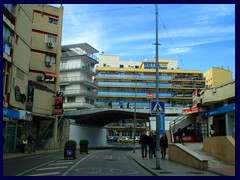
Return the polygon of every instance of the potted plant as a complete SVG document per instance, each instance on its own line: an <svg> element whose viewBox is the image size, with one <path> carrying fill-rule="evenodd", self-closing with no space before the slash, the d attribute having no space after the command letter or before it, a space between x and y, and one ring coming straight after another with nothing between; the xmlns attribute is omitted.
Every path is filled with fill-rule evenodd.
<svg viewBox="0 0 240 180"><path fill-rule="evenodd" d="M79 143L80 147L80 154L83 154L81 153L86 152L88 155L88 142L89 144L88 140L84 139L82 139L82 141L81 139Z"/></svg>
<svg viewBox="0 0 240 180"><path fill-rule="evenodd" d="M77 151L77 145L76 141L72 140L67 140L69 141L66 141L64 149L64 158L67 159L71 157L74 159L76 159Z"/></svg>

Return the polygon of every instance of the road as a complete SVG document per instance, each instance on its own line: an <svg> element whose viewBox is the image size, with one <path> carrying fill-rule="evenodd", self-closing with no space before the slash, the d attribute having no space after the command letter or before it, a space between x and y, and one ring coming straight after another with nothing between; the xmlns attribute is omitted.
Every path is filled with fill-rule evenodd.
<svg viewBox="0 0 240 180"><path fill-rule="evenodd" d="M109 149L107 150L93 150L89 151L89 154L81 154L80 155L78 151L77 159L69 159L67 160L63 158L63 152L58 152L46 154L31 155L17 158L9 159L3 161L3 175L6 176L153 176L150 173L140 166L128 155L130 151L121 149Z"/></svg>

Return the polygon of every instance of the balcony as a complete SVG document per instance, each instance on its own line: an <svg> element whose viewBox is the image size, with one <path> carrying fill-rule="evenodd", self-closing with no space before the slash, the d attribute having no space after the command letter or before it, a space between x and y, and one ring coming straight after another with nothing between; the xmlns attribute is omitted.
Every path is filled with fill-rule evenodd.
<svg viewBox="0 0 240 180"><path fill-rule="evenodd" d="M65 71L75 71L80 70L84 72L89 73L93 75L97 75L96 74L94 70L94 67L92 67L89 65L82 65L82 63L76 63L72 64L60 64L60 71L64 72Z"/></svg>
<svg viewBox="0 0 240 180"><path fill-rule="evenodd" d="M92 78L86 77L76 76L72 76L74 77L60 77L60 86L61 84L70 83L80 83L80 82L85 84L85 85L89 86L93 88L97 88L97 84Z"/></svg>
<svg viewBox="0 0 240 180"><path fill-rule="evenodd" d="M89 61L89 60L94 62L92 63L98 63L98 59L97 56L96 56L92 54L88 54L83 52L84 53L77 53L70 51L66 52L62 52L62 54L61 59L64 60L74 59L81 58L84 60L88 61Z"/></svg>
<svg viewBox="0 0 240 180"><path fill-rule="evenodd" d="M83 96L95 99L97 96L98 95L94 92L89 91L85 90L73 89L70 90L62 91L65 97L72 96L70 97L75 96Z"/></svg>
<svg viewBox="0 0 240 180"><path fill-rule="evenodd" d="M63 103L63 108L66 109L91 109L95 107L96 106L87 103L79 102L66 102L68 103Z"/></svg>

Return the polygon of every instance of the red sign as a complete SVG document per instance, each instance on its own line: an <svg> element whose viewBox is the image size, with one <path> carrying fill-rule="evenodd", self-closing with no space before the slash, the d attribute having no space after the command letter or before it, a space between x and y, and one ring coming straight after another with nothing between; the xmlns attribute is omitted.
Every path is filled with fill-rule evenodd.
<svg viewBox="0 0 240 180"><path fill-rule="evenodd" d="M204 107L195 107L187 109L182 110L182 114L184 115L185 114L189 114L199 112L206 111L210 109L206 106Z"/></svg>
<svg viewBox="0 0 240 180"><path fill-rule="evenodd" d="M197 89L193 92L192 97L193 106L191 107L196 107L197 105L197 101L198 89Z"/></svg>
<svg viewBox="0 0 240 180"><path fill-rule="evenodd" d="M183 136L183 142L194 142L195 140L194 136ZM174 136L174 142L178 142L179 140L178 136Z"/></svg>
<svg viewBox="0 0 240 180"><path fill-rule="evenodd" d="M153 93L146 93L146 98L149 99L153 99Z"/></svg>
<svg viewBox="0 0 240 180"><path fill-rule="evenodd" d="M63 114L63 97L61 96L59 97L55 97L55 109L53 111L53 115L58 115Z"/></svg>

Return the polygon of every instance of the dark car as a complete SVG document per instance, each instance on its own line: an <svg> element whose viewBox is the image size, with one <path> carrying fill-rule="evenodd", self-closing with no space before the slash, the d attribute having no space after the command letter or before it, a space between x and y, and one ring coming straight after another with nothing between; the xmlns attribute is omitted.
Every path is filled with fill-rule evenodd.
<svg viewBox="0 0 240 180"><path fill-rule="evenodd" d="M108 144L110 142L118 142L118 138L116 137L111 137L107 138L107 140Z"/></svg>

